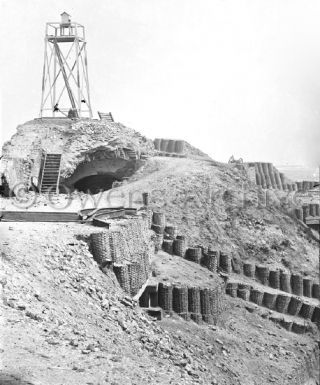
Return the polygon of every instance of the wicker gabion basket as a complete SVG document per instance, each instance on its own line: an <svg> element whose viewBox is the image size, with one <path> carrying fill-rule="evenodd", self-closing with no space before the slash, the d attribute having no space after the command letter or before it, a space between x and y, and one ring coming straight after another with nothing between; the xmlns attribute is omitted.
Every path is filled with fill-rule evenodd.
<svg viewBox="0 0 320 385"><path fill-rule="evenodd" d="M110 232L107 231L103 232L95 233L91 234L91 243L92 253L94 258L98 264L102 264L105 262L111 262L112 260L111 250L109 237L109 233Z"/></svg>

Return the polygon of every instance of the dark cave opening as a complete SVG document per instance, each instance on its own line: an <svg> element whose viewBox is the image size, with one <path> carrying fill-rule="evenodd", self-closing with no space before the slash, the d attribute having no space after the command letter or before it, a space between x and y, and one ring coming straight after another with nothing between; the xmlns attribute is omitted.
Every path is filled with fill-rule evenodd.
<svg viewBox="0 0 320 385"><path fill-rule="evenodd" d="M100 192L101 191L105 191L111 189L112 187L113 182L120 180L113 174L99 174L97 175L91 175L83 178L79 180L74 184L74 188L79 191L81 191L87 193L95 194Z"/></svg>

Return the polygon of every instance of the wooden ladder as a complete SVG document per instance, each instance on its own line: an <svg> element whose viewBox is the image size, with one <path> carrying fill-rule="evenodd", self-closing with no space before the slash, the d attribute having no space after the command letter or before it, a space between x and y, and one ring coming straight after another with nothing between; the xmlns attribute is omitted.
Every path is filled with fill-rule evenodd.
<svg viewBox="0 0 320 385"><path fill-rule="evenodd" d="M44 160L41 180L40 183L40 193L50 192L53 193L58 193L60 174L61 154L48 154L48 153L44 155Z"/></svg>
<svg viewBox="0 0 320 385"><path fill-rule="evenodd" d="M98 114L100 118L100 120L103 120L109 122L114 122L114 119L111 112L107 113L99 112L98 110Z"/></svg>

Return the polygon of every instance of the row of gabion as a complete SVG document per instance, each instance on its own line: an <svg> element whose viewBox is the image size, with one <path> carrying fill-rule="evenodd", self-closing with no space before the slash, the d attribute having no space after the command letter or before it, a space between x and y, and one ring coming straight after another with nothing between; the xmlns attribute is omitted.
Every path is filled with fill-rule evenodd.
<svg viewBox="0 0 320 385"><path fill-rule="evenodd" d="M165 239L162 246L163 250L170 254L176 255L206 267L213 272L217 272L218 268L222 271L229 274L232 272L232 260L230 256L226 253L215 250L208 249L201 247L186 247L186 242L184 237L178 235L175 240L171 240Z"/></svg>
<svg viewBox="0 0 320 385"><path fill-rule="evenodd" d="M319 283L315 282L309 277L304 277L297 273L291 273L281 270L270 270L268 266L264 265L256 265L253 263L243 263L243 272L245 276L252 278L256 278L259 282L263 284L271 287L277 289L300 296L305 296L311 298L315 298L319 299L320 297Z"/></svg>
<svg viewBox="0 0 320 385"><path fill-rule="evenodd" d="M184 285L177 285L164 282L160 282L158 286L158 305L168 314L177 313L178 315L186 320L192 320L197 323L205 322L208 323L216 323L219 315L221 313L223 305L223 289L221 285L218 285L214 288L204 288L193 286L188 287Z"/></svg>
<svg viewBox="0 0 320 385"><path fill-rule="evenodd" d="M165 214L161 212L153 212L151 228L156 233L156 238L155 247L156 251L162 249L169 254L179 256L193 262L203 265L213 272L216 272L218 268L224 272L230 274L232 270L232 260L229 254L222 252L199 246L193 247L187 247L186 237L182 235L177 235L177 227L172 225L166 224Z"/></svg>
<svg viewBox="0 0 320 385"><path fill-rule="evenodd" d="M319 283L315 282L309 277L304 277L299 274L291 273L281 270L270 270L268 266L262 265L257 265L248 262L242 264L243 271L244 275L251 278L255 278L264 285L300 296L320 299L320 288ZM163 250L170 254L174 254L180 256L197 263L201 263L211 271L216 272L218 267L223 272L230 274L233 270L236 271L235 266L235 261L231 258L229 254L222 251L217 251L209 249L207 250L201 247L186 248L184 237L178 236L173 240L167 239L163 241ZM240 267L237 272L241 271Z"/></svg>
<svg viewBox="0 0 320 385"><path fill-rule="evenodd" d="M295 208L294 211L296 218L304 222L305 223L306 222L306 218L310 216L315 217L319 217L320 215L320 208L319 204L318 204L312 203L314 204L308 204L304 205L300 208Z"/></svg>
<svg viewBox="0 0 320 385"><path fill-rule="evenodd" d="M288 180L283 173L279 172L271 163L253 162L248 165L255 168L255 181L257 185L263 188L270 188L282 190L295 191L306 191L312 189L316 184L316 182L312 181L293 182Z"/></svg>
<svg viewBox="0 0 320 385"><path fill-rule="evenodd" d="M164 238L162 242L162 249L168 253L180 256L196 263L200 263L206 267L212 272L216 272L218 268L225 273L230 274L233 270L237 272L241 272L241 267L237 266L236 262L231 258L229 254L222 251L217 251L210 248L206 249L202 247L191 247L187 248L185 236L177 235L177 227L170 225L166 226L164 213L153 213L153 223L152 228L157 234L161 234ZM244 275L251 278L255 278L264 285L300 296L304 296L312 298L320 298L320 288L318 283L314 282L308 277L303 277L299 274L291 274L282 270L269 270L269 267L264 265L256 265L253 263L243 263L242 268Z"/></svg>
<svg viewBox="0 0 320 385"><path fill-rule="evenodd" d="M299 191L306 191L311 189L314 188L317 183L318 182L312 181L304 181L300 182L296 182L298 190Z"/></svg>
<svg viewBox="0 0 320 385"><path fill-rule="evenodd" d="M294 191L298 189L297 184L293 182L288 181L283 173L279 172L271 163L266 163L257 162L253 163L249 163L249 166L255 166L255 172L256 184L264 188L270 188L282 190Z"/></svg>
<svg viewBox="0 0 320 385"><path fill-rule="evenodd" d="M280 313L287 313L294 316L300 316L305 319L308 319L316 323L320 323L320 307L304 302L300 297L283 294L279 294L260 290L249 285L236 282L229 282L226 287L226 293L231 296L240 298L247 301L250 301L260 306L263 306L271 310L274 310Z"/></svg>
<svg viewBox="0 0 320 385"><path fill-rule="evenodd" d="M301 322L292 320L284 317L282 318L277 317L279 316L275 316L271 315L268 319L273 322L277 324L287 330L293 332L297 334L302 334L306 333L309 329L309 325L304 322L306 321Z"/></svg>
<svg viewBox="0 0 320 385"><path fill-rule="evenodd" d="M127 293L131 295L135 295L148 278L151 269L150 262L150 257L152 250L152 244L149 239L149 227L148 218L138 217L120 223L117 229L110 231L109 230L91 234L91 248L94 259L102 266L107 265L112 268L122 289Z"/></svg>
<svg viewBox="0 0 320 385"><path fill-rule="evenodd" d="M185 237L178 234L175 239L164 239L162 245L162 249L169 254L176 255L198 264L201 264L206 267L213 272L217 272L218 267L224 272L230 274L232 270L231 258L228 254L215 250L207 249L200 247L187 247Z"/></svg>
<svg viewBox="0 0 320 385"><path fill-rule="evenodd" d="M164 139L156 138L154 141L154 145L156 150L164 152L173 153L177 153L181 154L184 153L185 146L185 142L182 140L178 140Z"/></svg>

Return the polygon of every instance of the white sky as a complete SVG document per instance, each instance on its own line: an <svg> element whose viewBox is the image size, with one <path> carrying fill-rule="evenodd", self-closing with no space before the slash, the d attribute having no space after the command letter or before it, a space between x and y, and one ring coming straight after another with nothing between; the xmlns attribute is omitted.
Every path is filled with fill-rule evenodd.
<svg viewBox="0 0 320 385"><path fill-rule="evenodd" d="M151 138L157 137L182 138L208 153L216 160L227 161L232 154L245 160L268 161L280 164L319 164L317 145L320 141L319 113L320 89L320 0L77 0L1 0L1 98L0 108L1 122L1 142L8 140L15 131L17 125L38 116L40 105L45 23L49 21L59 21L61 12L66 11L72 15L72 20L86 25L89 77L93 110L111 111L116 120L134 128Z"/></svg>

